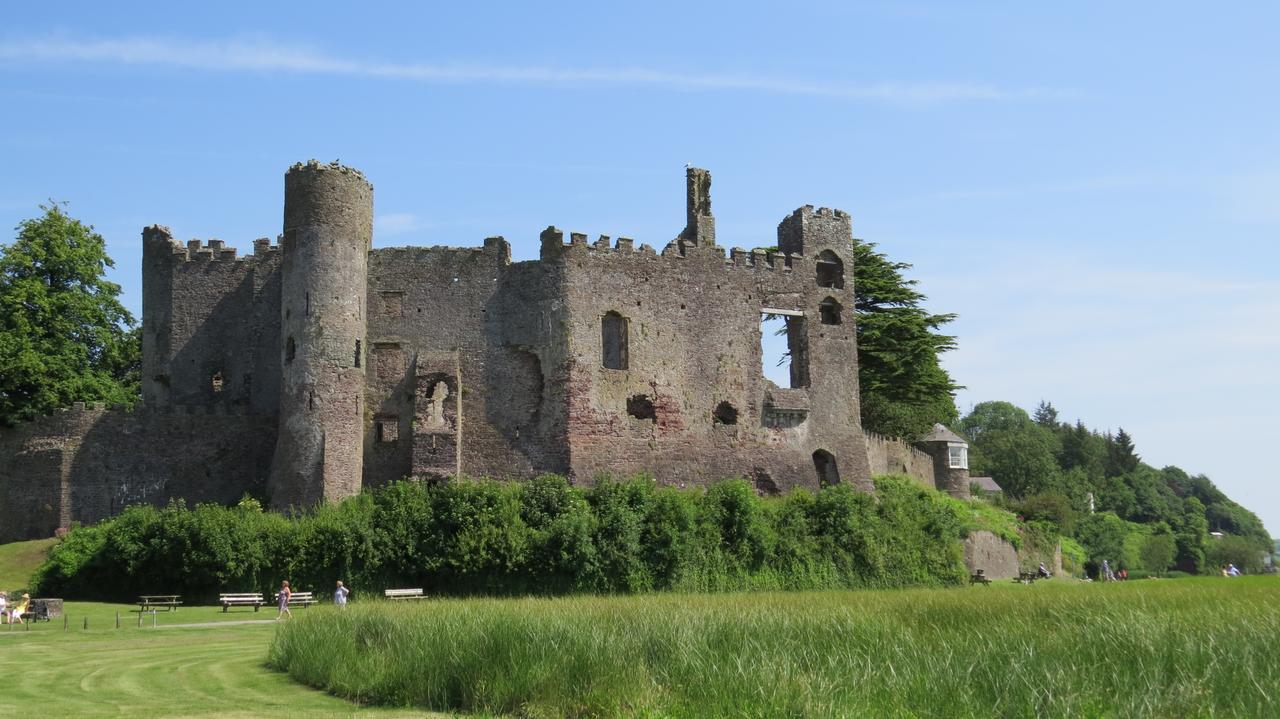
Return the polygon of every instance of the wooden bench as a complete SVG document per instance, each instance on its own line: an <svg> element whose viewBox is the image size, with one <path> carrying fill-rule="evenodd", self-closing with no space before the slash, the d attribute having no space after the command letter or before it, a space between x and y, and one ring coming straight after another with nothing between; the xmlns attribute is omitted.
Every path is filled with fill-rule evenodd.
<svg viewBox="0 0 1280 719"><path fill-rule="evenodd" d="M1016 583L1031 584L1038 578L1038 572L1019 572L1019 576L1012 580Z"/></svg>
<svg viewBox="0 0 1280 719"><path fill-rule="evenodd" d="M384 591L384 595L387 599L398 600L417 600L426 598L423 593L423 589L419 588L408 588L406 589L388 589Z"/></svg>
<svg viewBox="0 0 1280 719"><path fill-rule="evenodd" d="M162 607L167 611L176 611L183 602L180 599L180 595L140 595L137 602L140 613L149 610L154 611L158 608Z"/></svg>
<svg viewBox="0 0 1280 719"><path fill-rule="evenodd" d="M294 592L290 595L289 606L301 605L305 608L318 602L313 596L313 592L307 592ZM280 600L280 592L275 593L275 602L278 604Z"/></svg>
<svg viewBox="0 0 1280 719"><path fill-rule="evenodd" d="M256 613L265 602L262 593L223 593L219 595L219 601L225 614L231 606L252 606Z"/></svg>
<svg viewBox="0 0 1280 719"><path fill-rule="evenodd" d="M990 586L991 580L987 577L986 577L983 570L979 569L970 578L970 584L982 584L985 586Z"/></svg>

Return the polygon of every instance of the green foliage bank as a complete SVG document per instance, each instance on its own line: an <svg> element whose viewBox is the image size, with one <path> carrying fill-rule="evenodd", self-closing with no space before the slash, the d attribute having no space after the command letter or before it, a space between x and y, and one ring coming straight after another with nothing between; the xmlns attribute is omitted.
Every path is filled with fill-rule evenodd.
<svg viewBox="0 0 1280 719"><path fill-rule="evenodd" d="M1043 401L1033 416L1008 402L982 402L961 420L957 429L971 440L971 470L975 475L990 474L1005 491L1001 504L1033 524L1042 523L1077 541L1087 553L1086 570L1093 575L1104 558L1115 568L1162 574L1171 568L1187 572L1215 573L1228 561L1248 572L1261 571L1264 557L1272 551L1272 541L1257 516L1226 496L1205 475L1191 475L1174 465L1158 469L1142 462L1132 437L1122 428L1113 433L1093 431L1080 422L1059 422L1057 409Z"/></svg>
<svg viewBox="0 0 1280 719"><path fill-rule="evenodd" d="M418 585L433 593L484 594L805 589L957 584L965 579L959 541L975 521L966 505L904 478L879 477L875 497L842 485L761 499L744 480L727 480L700 492L657 487L644 477L580 489L550 474L522 483L465 480L433 484L403 481L293 519L264 511L251 499L236 507L134 507L96 526L74 529L53 551L34 579L41 593L72 598L129 599L141 593L181 593L192 602L225 591L270 591L286 578L300 589L326 590L341 578L357 592Z"/></svg>

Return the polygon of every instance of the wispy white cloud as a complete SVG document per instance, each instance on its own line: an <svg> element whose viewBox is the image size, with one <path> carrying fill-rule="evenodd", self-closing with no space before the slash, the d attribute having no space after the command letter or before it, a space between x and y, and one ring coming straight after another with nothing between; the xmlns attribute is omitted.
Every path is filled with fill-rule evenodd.
<svg viewBox="0 0 1280 719"><path fill-rule="evenodd" d="M987 83L957 82L879 82L864 84L815 81L811 78L677 72L637 67L593 68L563 68L533 65L488 65L464 63L410 63L349 59L310 48L265 40L187 41L149 37L110 39L45 38L0 40L0 62L11 64L83 63L152 66L219 72L283 72L318 75L376 78L444 84L506 84L560 86L632 86L684 91L730 91L827 97L834 99L909 104L979 101L1060 100L1078 99L1078 92L1047 88L1007 88Z"/></svg>
<svg viewBox="0 0 1280 719"><path fill-rule="evenodd" d="M431 225L413 213L402 212L377 215L374 222L376 233L380 235L399 235L426 229Z"/></svg>

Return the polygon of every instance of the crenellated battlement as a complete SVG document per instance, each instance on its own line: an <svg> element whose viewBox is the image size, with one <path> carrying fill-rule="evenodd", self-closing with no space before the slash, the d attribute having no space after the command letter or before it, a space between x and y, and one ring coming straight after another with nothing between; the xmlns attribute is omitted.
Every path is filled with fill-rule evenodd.
<svg viewBox="0 0 1280 719"><path fill-rule="evenodd" d="M648 244L636 245L635 240L620 236L615 242L607 235L601 235L593 242L589 242L586 233L570 232L568 242L564 241L565 232L551 225L540 234L542 248L541 259L548 260L584 254L588 256L620 255L638 257L658 257L680 261L696 255L700 257L717 256L724 260L727 267L758 271L772 271L787 272L804 268L807 261L800 255L757 249L749 251L735 246L726 255L723 247L699 245L682 238L677 238L668 243L660 252Z"/></svg>
<svg viewBox="0 0 1280 719"><path fill-rule="evenodd" d="M253 255L239 256L237 248L227 246L222 239L211 239L204 241L197 239L188 240L185 244L175 239L167 226L154 225L144 229L144 244L156 248L165 247L169 252L161 254L176 263L246 263L269 257L280 251L279 237L275 245L267 238L258 238L253 241Z"/></svg>
<svg viewBox="0 0 1280 719"><path fill-rule="evenodd" d="M371 186L371 184L364 174L359 170L342 164L336 160L328 163L322 163L314 159L296 163L289 168L286 174L301 173L335 173L352 176Z"/></svg>
<svg viewBox="0 0 1280 719"><path fill-rule="evenodd" d="M485 239L482 245L477 247L431 246L406 246L374 249L370 251L371 257L380 260L390 260L394 262L422 263L467 261L474 259L489 259L498 264L510 264L511 258L510 244L501 236L492 236Z"/></svg>
<svg viewBox="0 0 1280 719"><path fill-rule="evenodd" d="M803 270L806 266L807 260L800 255L792 253L784 253L757 248L749 251L742 248L735 247L730 250L730 264L734 267L739 267L763 271L776 271L787 272Z"/></svg>
<svg viewBox="0 0 1280 719"><path fill-rule="evenodd" d="M609 235L600 235L595 242L589 242L587 234L571 231L569 243L564 242L564 232L552 224L540 233L541 259L554 259L567 252L583 251L591 253L612 253L657 256L658 252L650 245L642 244L637 247L633 238L619 236L615 242Z"/></svg>

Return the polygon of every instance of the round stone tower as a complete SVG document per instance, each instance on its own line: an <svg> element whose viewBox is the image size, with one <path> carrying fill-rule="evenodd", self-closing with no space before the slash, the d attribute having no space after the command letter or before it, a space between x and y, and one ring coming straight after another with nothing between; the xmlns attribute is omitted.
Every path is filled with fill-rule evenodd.
<svg viewBox="0 0 1280 719"><path fill-rule="evenodd" d="M359 171L333 163L325 165L312 161L291 167L285 177L284 225L281 274L281 379L278 440L269 485L273 505L279 508L308 506L357 494L362 486L367 267L372 235L372 186Z"/></svg>

